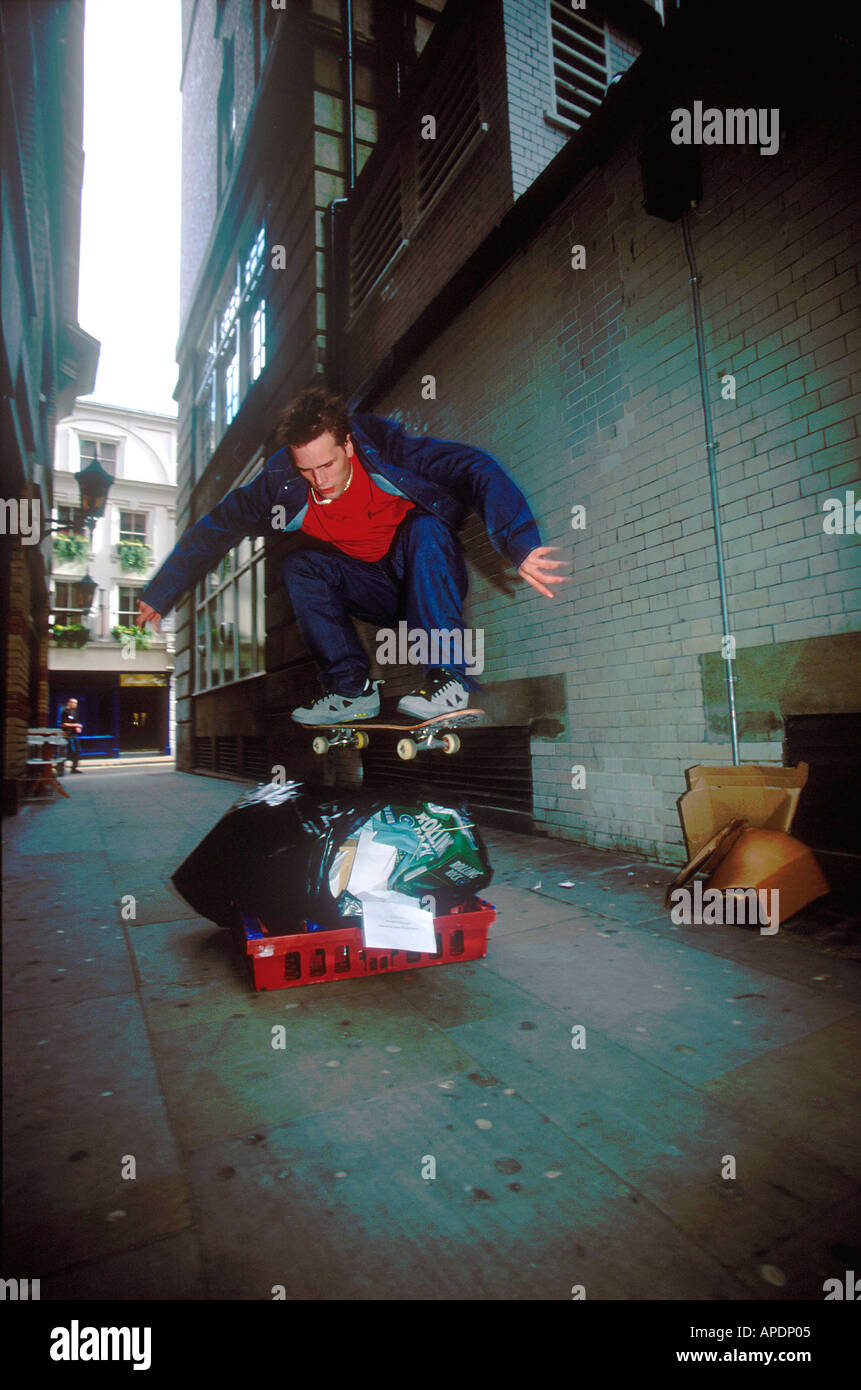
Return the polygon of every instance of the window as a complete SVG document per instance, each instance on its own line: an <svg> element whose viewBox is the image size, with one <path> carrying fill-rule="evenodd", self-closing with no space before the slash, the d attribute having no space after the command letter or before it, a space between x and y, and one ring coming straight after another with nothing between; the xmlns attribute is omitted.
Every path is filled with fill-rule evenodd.
<svg viewBox="0 0 861 1390"><path fill-rule="evenodd" d="M244 538L196 588L195 622L196 642L194 674L197 693L265 672L265 596L264 537ZM242 478L242 482L250 481L263 465L260 459L257 467Z"/></svg>
<svg viewBox="0 0 861 1390"><path fill-rule="evenodd" d="M237 413L239 402L239 354L238 331L234 327L228 347L228 359L225 376L225 424L229 425Z"/></svg>
<svg viewBox="0 0 861 1390"><path fill-rule="evenodd" d="M147 530L147 514L143 512L120 510L119 531L119 541L137 541L145 543Z"/></svg>
<svg viewBox="0 0 861 1390"><path fill-rule="evenodd" d="M251 377L252 381L256 380L265 366L266 361L265 340L265 300L261 300L253 312L251 323Z"/></svg>
<svg viewBox="0 0 861 1390"><path fill-rule="evenodd" d="M607 49L604 21L600 15L591 18L585 10L573 10L561 0L549 0L548 8L552 50L554 89L554 116L571 130L579 129L603 101L608 82Z"/></svg>
<svg viewBox="0 0 861 1390"><path fill-rule="evenodd" d="M56 508L56 519L58 523L55 534L69 536L75 536L83 533L85 524L82 508L64 504L58 504Z"/></svg>
<svg viewBox="0 0 861 1390"><path fill-rule="evenodd" d="M204 470L224 432L236 416L247 391L266 367L266 305L261 293L266 265L266 228L261 221L250 236L240 242L241 252L231 264L216 300L211 326L198 350L199 378L195 398L196 458L199 462L199 473Z"/></svg>
<svg viewBox="0 0 861 1390"><path fill-rule="evenodd" d="M79 586L76 582L56 580L54 584L54 596L52 606L55 626L63 626L82 623L85 615L80 600Z"/></svg>
<svg viewBox="0 0 861 1390"><path fill-rule="evenodd" d="M138 587L119 586L118 595L118 624L125 626L134 626L137 613L138 596L141 591Z"/></svg>
<svg viewBox="0 0 861 1390"><path fill-rule="evenodd" d="M79 442L81 467L86 469L92 462L97 462L109 473L116 475L117 447L116 442L80 437Z"/></svg>

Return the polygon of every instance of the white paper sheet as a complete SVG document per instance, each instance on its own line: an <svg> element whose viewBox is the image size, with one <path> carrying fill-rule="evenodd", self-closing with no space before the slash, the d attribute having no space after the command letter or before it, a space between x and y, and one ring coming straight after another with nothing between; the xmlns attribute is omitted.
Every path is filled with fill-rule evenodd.
<svg viewBox="0 0 861 1390"><path fill-rule="evenodd" d="M363 893L361 899L363 910L363 939L366 946L376 948L402 949L434 954L437 950L433 914L418 907L416 898L395 892Z"/></svg>
<svg viewBox="0 0 861 1390"><path fill-rule="evenodd" d="M364 893L384 890L387 886L389 876L393 869L397 858L397 851L395 847L386 845L376 840L371 830L363 829L359 837L356 853L346 891L359 898Z"/></svg>

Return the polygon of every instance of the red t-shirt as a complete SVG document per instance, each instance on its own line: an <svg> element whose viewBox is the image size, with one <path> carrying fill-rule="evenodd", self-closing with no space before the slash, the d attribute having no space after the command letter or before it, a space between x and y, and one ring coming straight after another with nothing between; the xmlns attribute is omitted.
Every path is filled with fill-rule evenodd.
<svg viewBox="0 0 861 1390"><path fill-rule="evenodd" d="M339 497L328 502L317 501L313 489L309 487L308 508L301 528L303 532L318 539L332 543L346 554L365 561L377 561L387 553L396 529L404 516L415 504L408 499L387 493L378 487L354 455L352 476L346 491Z"/></svg>

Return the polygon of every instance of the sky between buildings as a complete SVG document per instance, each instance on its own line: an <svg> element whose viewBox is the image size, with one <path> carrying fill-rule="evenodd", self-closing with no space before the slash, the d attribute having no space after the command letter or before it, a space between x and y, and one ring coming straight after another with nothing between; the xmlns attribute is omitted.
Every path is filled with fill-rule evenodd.
<svg viewBox="0 0 861 1390"><path fill-rule="evenodd" d="M95 391L85 399L175 415L177 407L172 395L176 381L175 349L178 331L180 221L181 69L180 0L86 0L84 83L84 169L78 322L102 343Z"/></svg>

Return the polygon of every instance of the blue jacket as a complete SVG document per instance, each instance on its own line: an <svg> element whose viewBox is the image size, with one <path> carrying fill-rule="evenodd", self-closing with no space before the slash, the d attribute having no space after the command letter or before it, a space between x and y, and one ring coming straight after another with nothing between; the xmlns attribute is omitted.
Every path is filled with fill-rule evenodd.
<svg viewBox="0 0 861 1390"><path fill-rule="evenodd" d="M517 567L541 541L537 525L521 492L489 453L459 443L407 435L399 423L375 415L361 414L351 417L350 434L361 458L379 488L408 499L455 530L471 507L481 515L493 545ZM289 445L269 457L261 473L249 484L233 491L186 532L139 597L162 616L233 547L247 536L300 530L308 507L308 484L296 471ZM273 509L278 505L285 509L276 520L284 522L273 529Z"/></svg>

